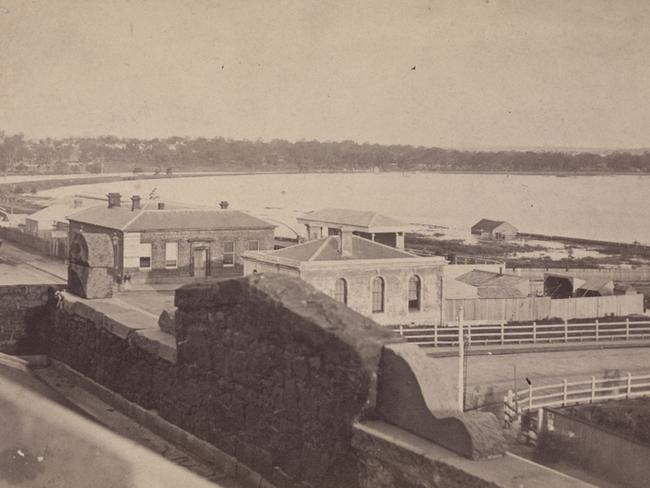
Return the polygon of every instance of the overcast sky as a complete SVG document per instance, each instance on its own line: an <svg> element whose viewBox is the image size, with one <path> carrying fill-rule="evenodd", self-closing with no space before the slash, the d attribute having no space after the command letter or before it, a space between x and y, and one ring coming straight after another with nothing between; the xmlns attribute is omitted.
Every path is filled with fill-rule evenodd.
<svg viewBox="0 0 650 488"><path fill-rule="evenodd" d="M241 138L346 140L455 147L650 147L650 2L618 0L498 1L282 1L62 0L0 0L0 130L32 137L109 134L135 137L196 136Z"/></svg>

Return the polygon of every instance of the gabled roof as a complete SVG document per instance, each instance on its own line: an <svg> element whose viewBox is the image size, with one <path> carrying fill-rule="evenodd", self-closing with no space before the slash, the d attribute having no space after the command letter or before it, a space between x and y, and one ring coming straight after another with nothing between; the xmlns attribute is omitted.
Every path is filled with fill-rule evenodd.
<svg viewBox="0 0 650 488"><path fill-rule="evenodd" d="M609 279L605 278L601 278L595 277L597 278L591 278L587 279L584 283L575 288L592 291L600 291L605 288L613 287L614 285L613 281Z"/></svg>
<svg viewBox="0 0 650 488"><path fill-rule="evenodd" d="M315 211L302 216L297 219L300 223L311 222L320 222L330 224L365 228L369 229L374 228L394 228L397 230L405 227L405 224L397 220L378 213L373 211L365 211L337 208L327 208Z"/></svg>
<svg viewBox="0 0 650 488"><path fill-rule="evenodd" d="M75 208L70 204L64 203L66 204L54 204L26 216L26 220L31 220L39 222L44 222L65 221L67 216L86 209L80 208Z"/></svg>
<svg viewBox="0 0 650 488"><path fill-rule="evenodd" d="M480 298L504 298L525 297L529 295L517 287L524 285L529 285L529 280L517 276L502 274L480 270L473 270L457 277L456 280L469 285L476 287Z"/></svg>
<svg viewBox="0 0 650 488"><path fill-rule="evenodd" d="M275 226L267 222L237 210L175 208L177 209L144 209L133 211L127 207L109 208L105 206L97 206L68 216L68 220L76 222L90 224L123 231L134 232L153 230L207 230L230 229L271 229Z"/></svg>
<svg viewBox="0 0 650 488"><path fill-rule="evenodd" d="M351 236L351 249L345 256L339 249L339 236L330 236L324 238L266 253L265 255L285 258L301 262L310 261L366 260L371 259L387 259L416 258L418 257L407 252L366 239L356 236Z"/></svg>
<svg viewBox="0 0 650 488"><path fill-rule="evenodd" d="M508 223L504 221L498 221L486 219L482 219L471 227L472 231L490 232L503 224Z"/></svg>
<svg viewBox="0 0 650 488"><path fill-rule="evenodd" d="M461 275L456 278L457 280L473 286L477 287L488 281L493 279L499 275L493 272L478 270L473 270Z"/></svg>

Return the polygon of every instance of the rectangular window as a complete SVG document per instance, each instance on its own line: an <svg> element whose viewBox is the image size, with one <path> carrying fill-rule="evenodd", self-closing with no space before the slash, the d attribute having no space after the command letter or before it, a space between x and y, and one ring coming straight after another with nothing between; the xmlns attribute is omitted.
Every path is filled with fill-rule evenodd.
<svg viewBox="0 0 650 488"><path fill-rule="evenodd" d="M165 267L169 269L170 268L177 268L178 262L178 242L165 242Z"/></svg>
<svg viewBox="0 0 650 488"><path fill-rule="evenodd" d="M259 249L259 240L249 240L247 244L247 247L249 251L258 251Z"/></svg>
<svg viewBox="0 0 650 488"><path fill-rule="evenodd" d="M151 255L152 243L141 243L139 247L139 269L151 269Z"/></svg>
<svg viewBox="0 0 650 488"><path fill-rule="evenodd" d="M234 241L224 241L223 244L223 266L234 266Z"/></svg>

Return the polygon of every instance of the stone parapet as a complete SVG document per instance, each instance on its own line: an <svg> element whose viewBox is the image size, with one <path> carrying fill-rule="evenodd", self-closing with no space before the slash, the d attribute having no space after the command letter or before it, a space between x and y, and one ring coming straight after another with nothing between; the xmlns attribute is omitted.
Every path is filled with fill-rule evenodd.
<svg viewBox="0 0 650 488"><path fill-rule="evenodd" d="M461 412L458 403L458 369L441 369L435 359L429 357L415 344L404 343L386 346L382 356L378 406L379 415L384 420L439 444L459 454L472 459L486 458L503 455L505 451L505 441L496 417L492 413L482 412Z"/></svg>

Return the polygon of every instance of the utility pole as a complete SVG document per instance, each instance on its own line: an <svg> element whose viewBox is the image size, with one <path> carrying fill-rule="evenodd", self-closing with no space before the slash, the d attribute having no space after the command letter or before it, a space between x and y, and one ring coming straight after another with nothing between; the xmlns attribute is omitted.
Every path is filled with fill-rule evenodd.
<svg viewBox="0 0 650 488"><path fill-rule="evenodd" d="M459 352L458 375L458 403L460 411L464 411L464 399L465 395L464 388L464 342L464 332L463 328L464 312L463 307L460 306L458 318L458 338Z"/></svg>

